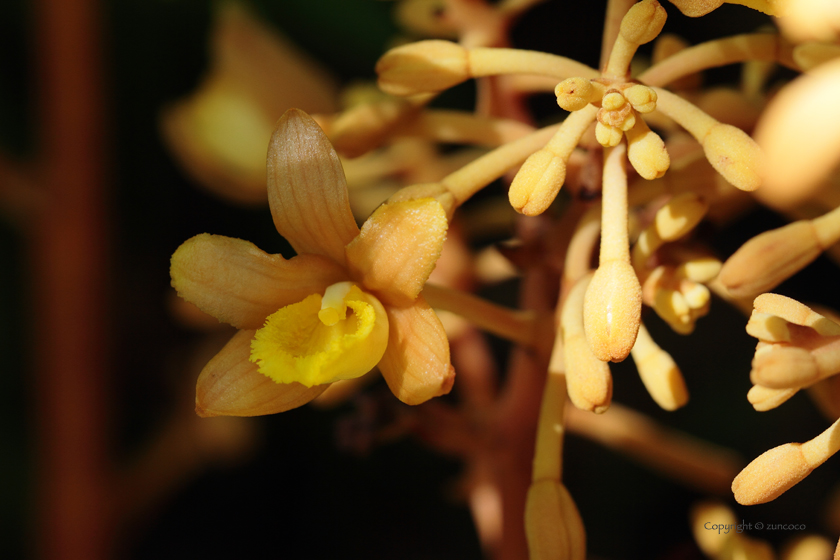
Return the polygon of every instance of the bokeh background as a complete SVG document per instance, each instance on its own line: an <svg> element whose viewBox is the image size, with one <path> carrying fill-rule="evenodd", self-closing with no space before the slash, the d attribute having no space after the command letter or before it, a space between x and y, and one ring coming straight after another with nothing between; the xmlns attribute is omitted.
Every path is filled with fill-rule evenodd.
<svg viewBox="0 0 840 560"><path fill-rule="evenodd" d="M202 231L247 239L269 252L293 253L273 228L268 208L235 206L206 192L183 172L163 144L159 126L160 110L194 90L208 68L208 40L215 4L204 0L110 0L94 3L101 63L104 134L105 282L100 295L105 311L101 419L107 454L103 461L114 481L102 480L105 496L114 507L108 531L112 558L457 559L482 558L481 547L457 484L463 467L456 459L435 454L410 437L365 446L364 432L385 419L364 413L388 392L382 383L331 411L309 407L205 430L192 417L193 386L199 365L231 331L208 333L173 318L168 258L181 242ZM39 336L39 275L47 273L37 265L40 192L51 185L38 183L44 160L44 94L40 65L47 38L36 30L51 1L4 0L0 5L0 148L6 165L0 171L0 193L9 193L14 169L25 173L37 190L31 199L0 198L0 558L45 558L50 533L43 521L43 454L42 393L49 390L49 379L37 372L38 356L50 355L55 341ZM758 414L745 399L754 341L744 333L745 318L718 299L691 337L678 336L651 316L648 323L655 337L680 363L692 395L688 406L672 414L657 409L629 364L614 367L615 400L651 415L665 424L738 451L746 461L780 443L810 439L828 425L802 393L777 410ZM662 477L626 457L573 435L567 439L564 478L585 520L591 558L702 558L691 538L687 510L706 494ZM331 72L341 84L375 79L374 63L401 32L391 17L395 2L375 0L253 0L248 6ZM514 46L553 52L597 66L605 1L547 1L527 13L512 31ZM721 496L745 522L800 523L831 537L840 530L826 521L825 508L840 469L834 459L771 505L738 507L730 495ZM694 43L754 29L770 22L752 11L728 5L701 20L689 21L669 3L667 28ZM840 309L835 266L823 258L777 291ZM784 223L781 217L758 209L733 226L702 231L724 257L755 233ZM475 89L468 83L438 100L442 106L470 108ZM539 121L560 116L550 95L531 101ZM708 73L707 83L736 81L737 67ZM793 534L759 534L777 544ZM477 247L504 240L501 236L474 240ZM514 282L487 294L508 294ZM79 495L79 512L84 516L86 495ZM96 319L82 314L79 325ZM506 347L496 340L502 360Z"/></svg>

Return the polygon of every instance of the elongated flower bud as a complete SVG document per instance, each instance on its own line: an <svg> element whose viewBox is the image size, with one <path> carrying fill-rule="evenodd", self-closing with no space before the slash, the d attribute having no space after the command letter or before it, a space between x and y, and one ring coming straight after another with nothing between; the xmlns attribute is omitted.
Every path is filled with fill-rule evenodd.
<svg viewBox="0 0 840 560"><path fill-rule="evenodd" d="M762 183L764 156L757 144L751 137L741 130L733 126L724 124L716 124L701 141L707 158L714 168L733 185L744 191L752 191L758 188Z"/></svg>
<svg viewBox="0 0 840 560"><path fill-rule="evenodd" d="M601 263L585 293L584 308L584 324L586 337L596 357L601 360L618 362L623 360L630 354L635 342L641 320L642 290L633 267L627 262L615 260Z"/></svg>
<svg viewBox="0 0 840 560"><path fill-rule="evenodd" d="M554 560L560 558L571 560L584 560L586 556L584 527L577 509L568 491L561 483L551 480L542 480L533 482L527 494L525 513L525 525L529 551L531 560Z"/></svg>
<svg viewBox="0 0 840 560"><path fill-rule="evenodd" d="M804 444L790 443L779 446L764 453L752 461L733 481L732 488L736 501L744 505L754 505L772 501L810 474L812 470L820 465L840 449L840 437L837 437L840 424L839 420L820 435Z"/></svg>
<svg viewBox="0 0 840 560"><path fill-rule="evenodd" d="M671 356L656 344L643 325L641 325L632 351L632 355L640 376L649 394L660 407L666 410L675 410L685 405L688 400L688 392L682 374Z"/></svg>
<svg viewBox="0 0 840 560"><path fill-rule="evenodd" d="M620 31L621 36L629 42L638 45L647 43L655 39L659 34L664 26L667 16L664 8L655 0L643 0L632 6L621 22Z"/></svg>
<svg viewBox="0 0 840 560"><path fill-rule="evenodd" d="M469 78L468 54L466 49L457 43L439 40L429 40L409 44L392 49L380 58L376 66L376 71L379 76L378 84L383 91L392 95L405 96L420 93L430 93L445 90Z"/></svg>
<svg viewBox="0 0 840 560"><path fill-rule="evenodd" d="M670 159L664 143L660 136L649 129L640 117L636 121L635 126L627 132L628 144L628 158L635 169L644 178L650 180L662 177L670 166Z"/></svg>

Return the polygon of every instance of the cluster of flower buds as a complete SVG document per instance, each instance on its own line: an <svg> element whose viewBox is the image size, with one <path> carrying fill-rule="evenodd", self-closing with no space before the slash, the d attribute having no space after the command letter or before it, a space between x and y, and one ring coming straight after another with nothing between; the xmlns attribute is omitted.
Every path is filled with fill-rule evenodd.
<svg viewBox="0 0 840 560"><path fill-rule="evenodd" d="M759 340L752 366L751 379L755 385L747 397L757 410L767 410L780 405L800 390L840 372L840 324L794 300L781 295L766 293L755 299L754 310L747 327L747 332ZM840 440L836 433L840 424L840 419L821 435L803 444L788 443L765 452L746 467L733 482L733 491L738 502L745 504L758 504L773 500L800 481L840 449Z"/></svg>

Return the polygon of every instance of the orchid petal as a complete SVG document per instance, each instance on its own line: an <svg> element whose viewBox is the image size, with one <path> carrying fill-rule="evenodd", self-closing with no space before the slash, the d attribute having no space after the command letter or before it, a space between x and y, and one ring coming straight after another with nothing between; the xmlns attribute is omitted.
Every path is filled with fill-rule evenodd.
<svg viewBox="0 0 840 560"><path fill-rule="evenodd" d="M255 334L255 330L240 330L226 345L205 367L199 376L196 388L196 413L201 417L224 416L256 416L282 412L304 405L326 390L329 384L319 385L309 388L298 383L280 384L257 372L257 365L249 361L251 340Z"/></svg>
<svg viewBox="0 0 840 560"><path fill-rule="evenodd" d="M361 280L367 289L378 292L386 303L402 306L410 305L422 290L440 255L446 236L448 224L445 212L440 204L431 198L385 203L377 209L364 224L360 234L346 247L347 263L352 273Z"/></svg>
<svg viewBox="0 0 840 560"><path fill-rule="evenodd" d="M340 264L344 263L344 248L359 232L350 208L346 182L340 160L326 136L311 117L298 109L290 109L278 121L269 146L268 157L268 199L275 225L279 233L288 240L299 254L310 253L328 256Z"/></svg>
<svg viewBox="0 0 840 560"><path fill-rule="evenodd" d="M300 255L288 260L279 255L265 253L251 243L243 240L210 234L200 234L183 243L172 256L171 265L172 284L180 296L219 320L241 328L257 328L262 326L266 317L282 307L302 300L313 293L322 293L327 286L347 278L345 271L329 259L315 255Z"/></svg>
<svg viewBox="0 0 840 560"><path fill-rule="evenodd" d="M440 320L421 295L410 307L401 308L386 306L390 329L388 346L379 365L382 374L394 395L406 404L415 405L449 392L454 381L455 372L450 362L449 343Z"/></svg>

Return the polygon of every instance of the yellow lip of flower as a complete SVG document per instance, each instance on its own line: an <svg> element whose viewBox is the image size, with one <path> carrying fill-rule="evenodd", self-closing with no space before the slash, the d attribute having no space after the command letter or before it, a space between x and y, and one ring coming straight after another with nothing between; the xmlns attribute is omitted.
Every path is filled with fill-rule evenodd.
<svg viewBox="0 0 840 560"><path fill-rule="evenodd" d="M264 326L256 332L251 344L250 361L256 363L260 372L278 383L297 382L308 387L359 377L372 369L382 359L388 343L389 322L384 307L377 299L350 282L339 282L328 287L323 297L319 294L312 294L301 301L281 308L267 318Z"/></svg>

